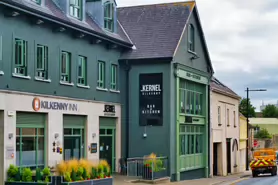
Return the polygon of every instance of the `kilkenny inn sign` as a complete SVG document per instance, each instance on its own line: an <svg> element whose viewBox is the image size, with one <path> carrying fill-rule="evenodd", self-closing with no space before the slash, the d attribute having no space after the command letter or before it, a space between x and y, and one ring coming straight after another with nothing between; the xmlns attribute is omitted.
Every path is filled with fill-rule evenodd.
<svg viewBox="0 0 278 185"><path fill-rule="evenodd" d="M32 104L33 110L38 111L42 109L47 110L55 110L72 111L77 111L77 104L68 103L55 101L40 100L39 98L35 97L32 102Z"/></svg>
<svg viewBox="0 0 278 185"><path fill-rule="evenodd" d="M139 81L139 104L140 126L144 126L149 125L158 126L163 124L162 118L163 100L163 77L162 73L154 73L152 74L140 74Z"/></svg>

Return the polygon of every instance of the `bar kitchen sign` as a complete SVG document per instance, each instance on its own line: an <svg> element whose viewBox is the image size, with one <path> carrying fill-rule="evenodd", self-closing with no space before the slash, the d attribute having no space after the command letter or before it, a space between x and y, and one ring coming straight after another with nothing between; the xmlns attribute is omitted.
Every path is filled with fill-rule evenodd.
<svg viewBox="0 0 278 185"><path fill-rule="evenodd" d="M159 126L163 125L162 116L163 118L163 74L161 73L154 73L150 74L140 74L139 79L139 111L140 118L139 119L139 125L142 126L151 125L155 126Z"/></svg>
<svg viewBox="0 0 278 185"><path fill-rule="evenodd" d="M72 111L77 111L77 104L67 103L63 102L49 101L40 100L39 98L35 97L32 102L32 106L35 111L38 111L42 109L49 110L55 110Z"/></svg>

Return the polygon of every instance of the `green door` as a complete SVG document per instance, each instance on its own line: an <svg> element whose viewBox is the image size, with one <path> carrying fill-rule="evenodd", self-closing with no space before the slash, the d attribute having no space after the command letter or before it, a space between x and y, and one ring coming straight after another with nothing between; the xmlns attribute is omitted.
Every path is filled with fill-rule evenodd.
<svg viewBox="0 0 278 185"><path fill-rule="evenodd" d="M86 156L86 145L85 141L86 135L85 129L86 117L84 116L63 115L64 133L64 160L69 160L74 158L76 159L85 158Z"/></svg>
<svg viewBox="0 0 278 185"><path fill-rule="evenodd" d="M108 162L111 167L111 171L113 172L117 171L115 170L116 156L116 142L116 118L110 118L100 117L100 127L99 134L100 132L99 139L99 157L100 159L104 159Z"/></svg>

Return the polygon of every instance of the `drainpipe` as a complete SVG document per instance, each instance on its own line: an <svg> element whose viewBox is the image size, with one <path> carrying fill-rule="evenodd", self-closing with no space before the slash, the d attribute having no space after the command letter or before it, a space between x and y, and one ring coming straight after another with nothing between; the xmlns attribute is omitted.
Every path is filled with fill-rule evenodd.
<svg viewBox="0 0 278 185"><path fill-rule="evenodd" d="M126 155L125 153L126 159L129 157L129 116L130 118L129 111L129 72L131 67L130 66L128 61L127 59L125 63L126 65L126 83L125 81L126 85L126 107L125 105L126 109Z"/></svg>
<svg viewBox="0 0 278 185"><path fill-rule="evenodd" d="M211 155L210 157L211 153L211 128L210 113L211 109L210 102L210 97L211 99L210 95L211 93L210 88L210 84L209 82L208 89L208 176L212 176L211 171L211 167L210 169L211 163L210 159Z"/></svg>

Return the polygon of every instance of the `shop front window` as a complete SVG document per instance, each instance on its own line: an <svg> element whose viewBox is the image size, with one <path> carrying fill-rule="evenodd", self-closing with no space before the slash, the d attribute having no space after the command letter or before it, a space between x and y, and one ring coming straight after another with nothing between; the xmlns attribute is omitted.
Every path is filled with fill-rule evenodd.
<svg viewBox="0 0 278 185"><path fill-rule="evenodd" d="M20 167L29 167L32 169L39 168L43 168L45 164L44 147L44 129L42 128L17 128L16 145L16 165Z"/></svg>
<svg viewBox="0 0 278 185"><path fill-rule="evenodd" d="M203 97L205 90L205 86L201 84L196 83L184 80L181 80L180 85L180 113L186 114L197 115L203 115L203 108L204 104Z"/></svg>
<svg viewBox="0 0 278 185"><path fill-rule="evenodd" d="M180 155L184 155L199 154L203 153L203 144L204 130L203 132L204 126L194 125L180 125Z"/></svg>

